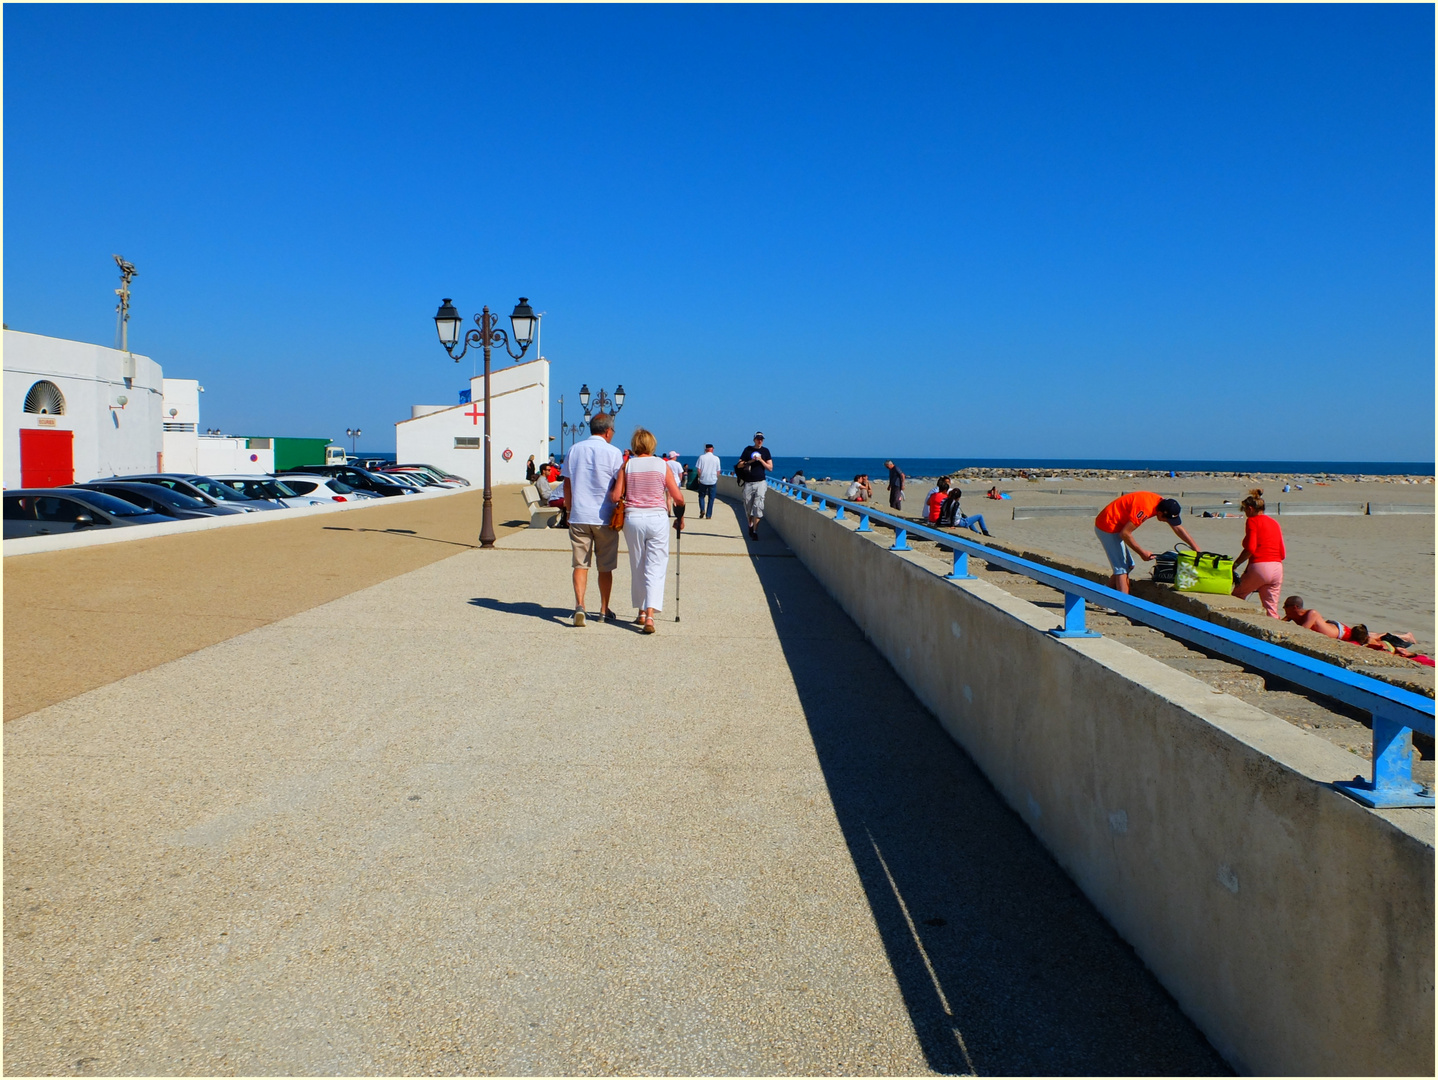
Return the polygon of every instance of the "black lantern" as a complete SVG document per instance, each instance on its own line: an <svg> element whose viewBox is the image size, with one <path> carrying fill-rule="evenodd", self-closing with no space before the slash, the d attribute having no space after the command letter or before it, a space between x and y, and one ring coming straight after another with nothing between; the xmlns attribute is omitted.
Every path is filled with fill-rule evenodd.
<svg viewBox="0 0 1438 1080"><path fill-rule="evenodd" d="M457 309L453 306L451 298L444 298L443 302L434 318L438 335L441 342L448 350L458 342L460 334L461 317Z"/></svg>
<svg viewBox="0 0 1438 1080"><path fill-rule="evenodd" d="M585 383L581 388L579 395L581 405L587 415L589 409L589 404L591 397L590 391Z"/></svg>
<svg viewBox="0 0 1438 1080"><path fill-rule="evenodd" d="M533 310L528 302L528 298L521 297L510 317L515 341L522 349L528 346L533 339L537 320Z"/></svg>
<svg viewBox="0 0 1438 1080"><path fill-rule="evenodd" d="M625 393L622 384L617 385L613 400L616 407L616 414L622 408L625 398Z"/></svg>

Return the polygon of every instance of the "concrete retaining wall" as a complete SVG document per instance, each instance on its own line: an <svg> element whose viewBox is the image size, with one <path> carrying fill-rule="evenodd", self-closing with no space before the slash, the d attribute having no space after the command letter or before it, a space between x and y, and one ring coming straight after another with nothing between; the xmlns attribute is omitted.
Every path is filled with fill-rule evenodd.
<svg viewBox="0 0 1438 1080"><path fill-rule="evenodd" d="M1366 763L1319 738L1112 640L1058 640L1043 632L1061 622L1061 612L1020 601L985 581L946 582L928 557L886 551L893 534L882 528L867 536L770 490L765 518L847 612L1233 1066L1244 1073L1433 1075L1434 1069L1434 816L1429 810L1369 811L1326 785L1366 770ZM720 493L736 491L726 476Z"/></svg>

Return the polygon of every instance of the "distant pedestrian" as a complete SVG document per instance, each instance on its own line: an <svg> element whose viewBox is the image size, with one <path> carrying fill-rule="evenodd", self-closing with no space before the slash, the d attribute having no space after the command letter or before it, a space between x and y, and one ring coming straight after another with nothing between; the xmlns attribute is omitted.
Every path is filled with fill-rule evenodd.
<svg viewBox="0 0 1438 1080"><path fill-rule="evenodd" d="M685 469L679 460L679 455L677 451L670 451L666 456L666 463L669 469L674 473L676 480L682 488L685 477Z"/></svg>
<svg viewBox="0 0 1438 1080"><path fill-rule="evenodd" d="M1236 574L1244 562L1249 563L1231 592L1235 597L1246 598L1256 590L1267 616L1279 618L1279 599L1283 577L1283 563L1286 553L1279 524L1266 514L1262 490L1254 488L1240 504L1247 518L1241 553L1234 562L1233 569Z"/></svg>
<svg viewBox="0 0 1438 1080"><path fill-rule="evenodd" d="M614 433L612 416L599 412L590 421L590 437L573 445L568 452L563 470L564 490L572 552L573 582L575 596L574 627L585 626L585 600L590 560L597 562L602 619L612 622L617 621L610 607L613 572L617 566L618 532L608 526L615 506L608 493L624 462L621 451L611 445Z"/></svg>
<svg viewBox="0 0 1438 1080"><path fill-rule="evenodd" d="M714 493L721 467L720 459L713 452L713 444L705 444L705 451L696 461L698 492L698 509L700 516L706 519L712 519Z"/></svg>
<svg viewBox="0 0 1438 1080"><path fill-rule="evenodd" d="M889 504L891 508L901 512L904 495L905 474L891 460L885 462L889 475Z"/></svg>
<svg viewBox="0 0 1438 1080"><path fill-rule="evenodd" d="M1181 523L1181 506L1177 500L1154 493L1141 491L1127 493L1107 505L1095 519L1095 531L1112 571L1110 586L1123 593L1129 593L1129 575L1134 565L1130 549L1146 562L1151 561L1155 555L1140 546L1133 538L1134 531L1149 519L1156 518L1170 525L1177 536L1195 550L1199 547Z"/></svg>
<svg viewBox="0 0 1438 1080"><path fill-rule="evenodd" d="M735 468L736 476L742 484L743 503L748 523L748 535L751 540L758 540L757 526L764 514L764 498L767 487L767 475L774 467L770 451L764 445L764 434L756 431L752 443L744 449Z"/></svg>
<svg viewBox="0 0 1438 1080"><path fill-rule="evenodd" d="M535 482L538 472L535 459L535 455L530 455L526 467L526 482L531 484Z"/></svg>
<svg viewBox="0 0 1438 1080"><path fill-rule="evenodd" d="M641 427L636 429L631 440L631 456L615 477L610 495L613 501L624 500L626 509L623 527L630 560L632 601L639 610L637 621L646 635L655 633L654 614L662 609L669 551L666 497L675 506L675 531L683 530L684 494L666 460L653 457L657 440L652 433Z"/></svg>

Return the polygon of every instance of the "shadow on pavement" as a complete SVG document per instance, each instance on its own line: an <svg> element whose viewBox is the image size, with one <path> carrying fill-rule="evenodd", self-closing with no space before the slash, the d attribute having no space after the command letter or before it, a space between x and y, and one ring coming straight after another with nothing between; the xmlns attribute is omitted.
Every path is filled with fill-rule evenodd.
<svg viewBox="0 0 1438 1080"><path fill-rule="evenodd" d="M323 526L324 531L345 531L367 533L377 533L383 535L402 536L471 549L478 548L479 544L472 544L418 535L414 530L393 528L383 529L343 527L339 526Z"/></svg>
<svg viewBox="0 0 1438 1080"><path fill-rule="evenodd" d="M1227 1074L1231 1071L1127 944L1122 941L957 745L798 560L753 559L808 722L834 807L919 1040L933 1069L943 1073L1083 1075L1142 1074Z"/></svg>
<svg viewBox="0 0 1438 1080"><path fill-rule="evenodd" d="M542 619L546 621L566 623L574 613L572 609L552 607L528 601L508 602L490 598L472 598L467 602L471 605L499 612Z"/></svg>

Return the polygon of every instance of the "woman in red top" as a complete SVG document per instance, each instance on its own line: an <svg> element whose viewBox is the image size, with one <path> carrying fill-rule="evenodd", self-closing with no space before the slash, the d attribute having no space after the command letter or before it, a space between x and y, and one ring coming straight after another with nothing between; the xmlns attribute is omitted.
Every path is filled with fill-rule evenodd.
<svg viewBox="0 0 1438 1080"><path fill-rule="evenodd" d="M925 516L928 524L937 524L943 503L951 486L949 478L939 478L937 488L926 498L925 511Z"/></svg>
<svg viewBox="0 0 1438 1080"><path fill-rule="evenodd" d="M1277 522L1264 513L1265 506L1261 489L1252 489L1241 505L1247 519L1241 553L1234 563L1235 573L1246 560L1248 565L1232 591L1232 595L1243 599L1257 591L1265 611L1271 617L1279 618L1279 598L1283 577L1282 562L1286 555L1281 531Z"/></svg>

